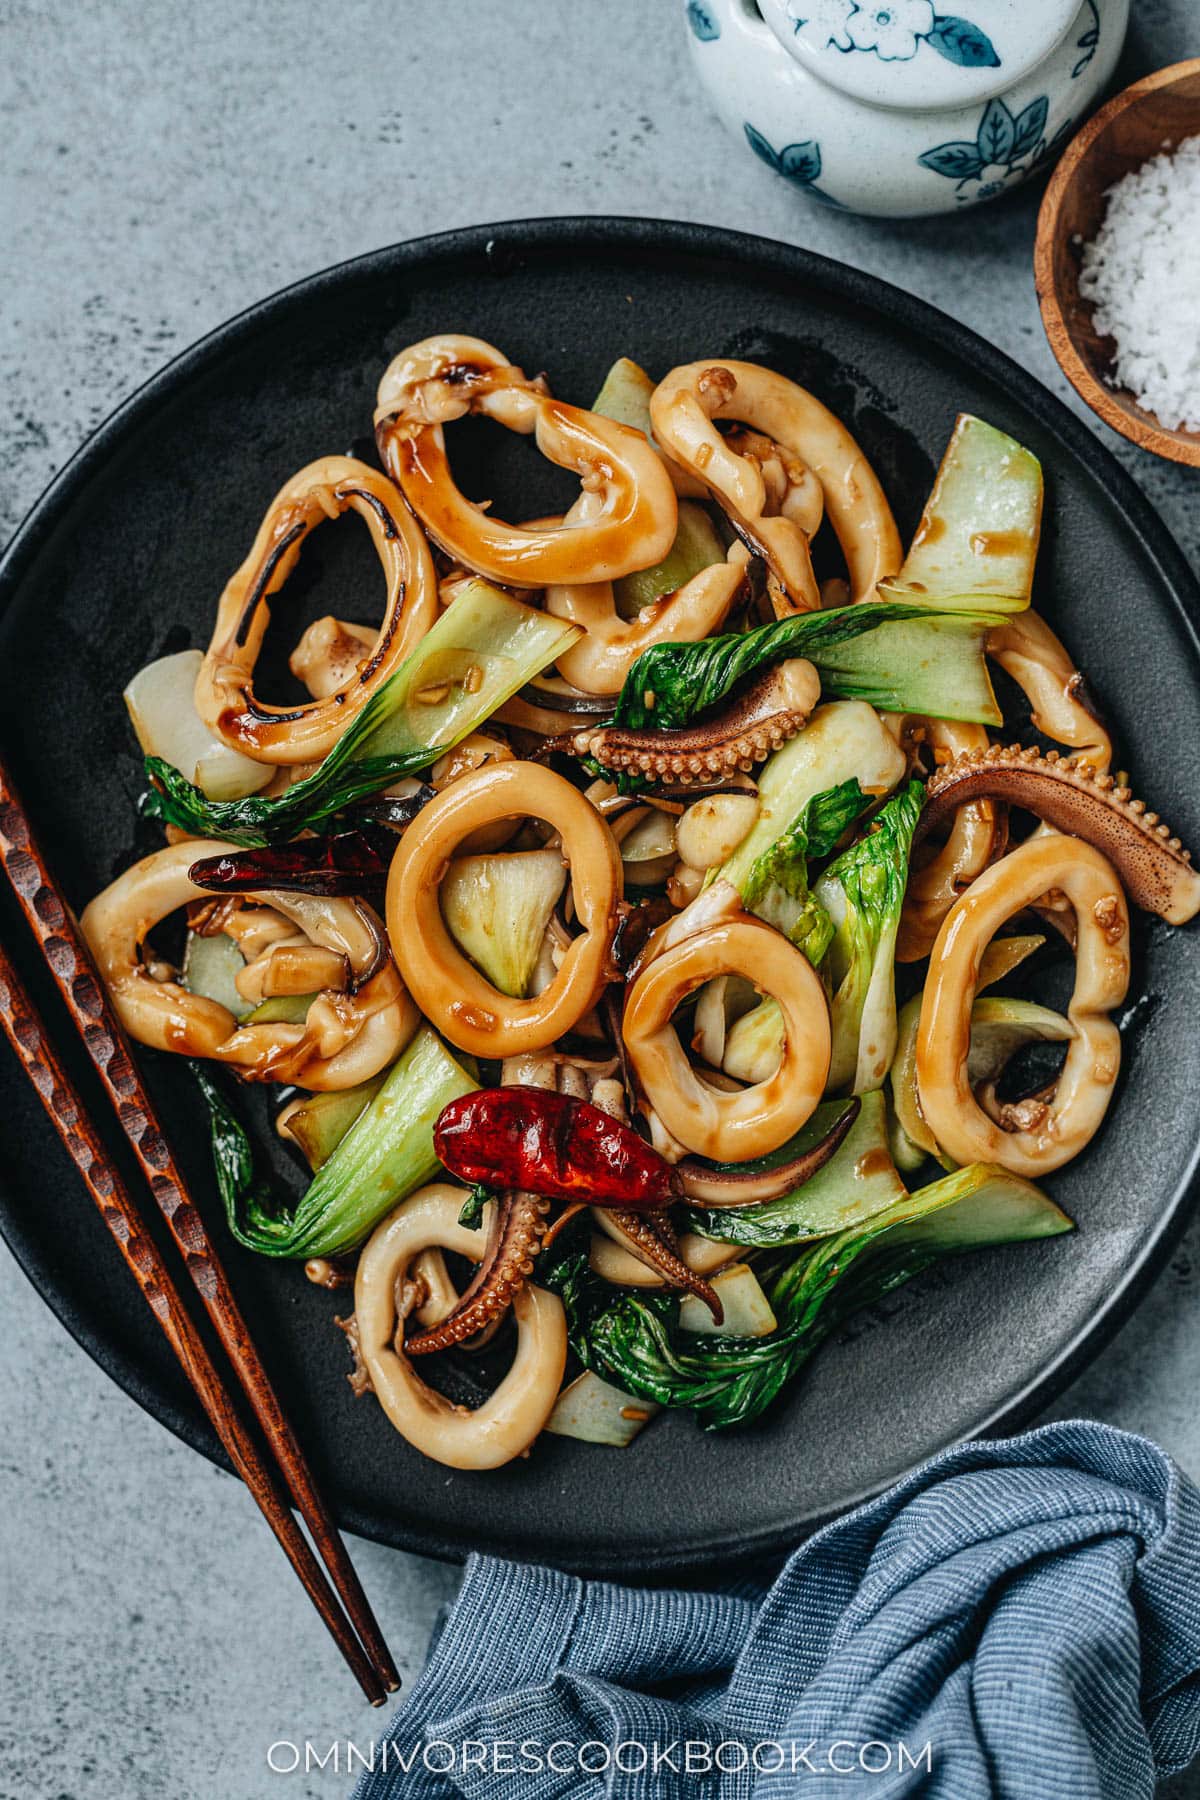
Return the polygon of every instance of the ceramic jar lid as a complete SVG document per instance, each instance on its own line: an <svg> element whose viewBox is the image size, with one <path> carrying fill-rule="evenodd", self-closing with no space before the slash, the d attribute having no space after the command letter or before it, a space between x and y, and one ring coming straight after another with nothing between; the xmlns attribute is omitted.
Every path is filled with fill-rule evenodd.
<svg viewBox="0 0 1200 1800"><path fill-rule="evenodd" d="M988 99L1015 84L1053 52L1079 11L1079 0L947 0L947 10L933 0L757 0L761 14L790 53L822 81L863 102L912 111L957 108Z"/></svg>

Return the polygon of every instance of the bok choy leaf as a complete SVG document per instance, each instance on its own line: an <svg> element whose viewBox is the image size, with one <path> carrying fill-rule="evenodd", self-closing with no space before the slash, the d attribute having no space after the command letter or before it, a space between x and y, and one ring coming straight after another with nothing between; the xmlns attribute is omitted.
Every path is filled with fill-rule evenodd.
<svg viewBox="0 0 1200 1800"><path fill-rule="evenodd" d="M358 1246L390 1208L429 1180L440 1166L433 1144L433 1128L444 1106L478 1086L430 1029L421 1028L295 1206L287 1205L256 1172L248 1136L209 1071L199 1062L191 1065L209 1111L213 1154L218 1187L232 1235L247 1248L266 1255L294 1258L337 1255Z"/></svg>
<svg viewBox="0 0 1200 1800"><path fill-rule="evenodd" d="M724 701L738 683L790 657L804 657L817 666L826 695L863 700L882 710L998 725L1002 723L984 658L985 635L1003 619L983 611L950 612L909 602L863 602L856 605L789 616L744 633L727 634L690 643L665 642L646 649L628 673L617 702L615 723L633 730L681 728Z"/></svg>
<svg viewBox="0 0 1200 1800"><path fill-rule="evenodd" d="M741 892L753 865L816 796L856 779L863 790L881 798L895 788L907 773L906 756L872 707L860 702L842 701L818 705L805 727L767 760L757 774L758 808L753 826L718 872Z"/></svg>
<svg viewBox="0 0 1200 1800"><path fill-rule="evenodd" d="M149 756L144 766L153 786L145 807L149 814L196 835L214 836L253 847L316 828L339 810L393 782L423 769L480 725L516 691L555 660L580 636L579 628L521 603L479 579L467 583L399 669L381 686L316 770L275 798L253 795L239 800L211 801L178 768Z"/></svg>
<svg viewBox="0 0 1200 1800"><path fill-rule="evenodd" d="M705 1429L718 1429L755 1420L825 1339L859 1309L872 1305L944 1256L979 1247L1053 1236L1073 1229L1071 1220L1037 1187L998 1168L977 1163L890 1205L868 1221L820 1241L800 1253L780 1251L755 1266L778 1327L763 1338L702 1336L679 1329L679 1297L653 1290L628 1290L614 1300L612 1285L590 1271L585 1250L567 1252L538 1279L560 1292L567 1315L571 1346L583 1365L627 1392L661 1405L694 1409Z"/></svg>

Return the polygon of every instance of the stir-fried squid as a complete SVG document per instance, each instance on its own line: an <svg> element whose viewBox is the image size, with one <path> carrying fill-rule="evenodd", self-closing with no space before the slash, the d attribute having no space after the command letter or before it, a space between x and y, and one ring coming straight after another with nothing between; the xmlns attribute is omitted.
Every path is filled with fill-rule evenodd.
<svg viewBox="0 0 1200 1800"><path fill-rule="evenodd" d="M685 1149L716 1162L745 1162L776 1151L806 1123L823 1095L830 1064L830 1027L821 980L810 962L781 933L760 920L742 915L734 889L727 890L734 903L732 915L702 928L654 955L628 991L623 1037L641 1087L663 1126ZM707 982L732 973L741 976L778 1004L783 1028L783 1051L777 1068L767 1081L729 1092L702 1077L685 1057L673 1020L683 1000Z"/></svg>
<svg viewBox="0 0 1200 1800"><path fill-rule="evenodd" d="M749 556L741 542L734 542L724 560L702 568L681 586L648 603L630 620L617 613L612 582L597 582L548 586L544 597L547 610L582 627L585 636L558 661L562 676L587 694L618 695L637 658L655 643L702 639L722 627L744 582Z"/></svg>
<svg viewBox="0 0 1200 1800"><path fill-rule="evenodd" d="M468 1413L421 1380L404 1350L405 1325L416 1291L404 1292L409 1269L420 1253L436 1247L472 1259L483 1251L484 1233L460 1225L461 1191L440 1182L416 1191L376 1230L360 1259L355 1288L358 1351L372 1388L393 1425L420 1450L433 1459L460 1468L497 1468L527 1450L542 1430L555 1404L566 1363L567 1337L563 1306L556 1296L530 1283L520 1287L513 1299L518 1345L511 1369L482 1406Z"/></svg>
<svg viewBox="0 0 1200 1800"><path fill-rule="evenodd" d="M268 510L247 559L227 584L219 602L213 636L196 685L195 703L202 720L223 742L264 762L287 765L319 760L329 752L378 687L400 666L435 619L437 592L433 563L424 538L392 483L376 470L351 458L331 456L309 465L285 484ZM253 672L270 616L269 599L281 589L298 560L303 541L317 524L353 509L366 523L388 583L384 617L374 642L327 692L292 707L266 706L254 695Z"/></svg>
<svg viewBox="0 0 1200 1800"><path fill-rule="evenodd" d="M422 1009L452 1043L477 1055L500 1057L547 1048L577 1026L601 994L622 891L622 864L616 840L598 813L571 783L538 765L516 761L489 765L453 783L424 810L422 829L402 839L389 875L387 913L394 953ZM527 998L504 995L455 945L442 917L438 877L466 836L484 826L523 815L547 821L556 829L571 873L571 896L581 933L565 936L561 955L545 988Z"/></svg>
<svg viewBox="0 0 1200 1800"><path fill-rule="evenodd" d="M940 926L955 901L985 869L999 848L1005 826L993 801L981 800L962 804L954 810L946 839L926 860L916 860L910 871L897 954L901 961L921 960L929 953ZM928 758L927 774L953 756L988 748L989 738L983 726L925 718L899 718L893 715L886 720L919 769Z"/></svg>
<svg viewBox="0 0 1200 1800"><path fill-rule="evenodd" d="M822 511L812 492L815 481L845 557L852 596L857 600L870 597L880 581L898 571L901 555L899 536L879 481L850 432L813 396L777 373L752 364L725 360L685 364L670 372L655 391L650 413L658 440L670 454L709 488L741 535L767 560L775 576L796 605L814 609L821 605L809 548L813 525ZM718 420L736 420L752 426L786 454L786 489L773 495L768 481L769 463L762 453L750 454L744 437L724 438L715 427Z"/></svg>
<svg viewBox="0 0 1200 1800"><path fill-rule="evenodd" d="M1130 973L1128 909L1112 865L1089 844L1053 833L1031 838L986 871L955 904L941 928L931 956L917 1043L917 1078L922 1113L941 1146L958 1161L993 1161L1019 1174L1034 1176L1053 1171L1078 1153L1094 1137L1110 1101L1122 1059L1119 1032L1108 1016L1125 998ZM1067 1016L1073 1031L1052 1095L1021 1101L1003 1121L987 1117L973 1095L968 1075L975 976L983 950L1004 922L1031 902L1054 890L1062 891L1072 907L1076 925L1077 977Z"/></svg>
<svg viewBox="0 0 1200 1800"><path fill-rule="evenodd" d="M238 896L236 918L227 900L225 917L206 924L241 943L241 962L229 998L243 1003L237 1013L221 1000L184 987L167 964L146 954L147 937L156 925L182 907L211 898L188 874L197 856L234 847L186 839L140 860L89 905L80 922L123 1024L134 1038L157 1049L210 1058L234 1067L247 1080L300 1083L316 1092L353 1087L391 1065L415 1033L419 1017L390 956L378 918L365 901L321 898L283 891Z"/></svg>
<svg viewBox="0 0 1200 1800"><path fill-rule="evenodd" d="M608 581L654 563L670 548L677 521L676 493L661 460L638 431L552 398L543 380L530 381L490 345L470 337L442 336L425 340L395 357L380 383L375 420L382 456L412 508L436 542L465 567L521 587L542 588L550 582ZM584 491L600 503L588 519L532 528L508 525L466 499L453 480L445 450L444 424L476 412L520 433L532 433L543 456L579 474Z"/></svg>
<svg viewBox="0 0 1200 1800"><path fill-rule="evenodd" d="M622 356L590 409L558 398L481 339L445 334L410 346L383 372L374 419L383 468L325 455L285 482L217 603L211 645L149 665L128 692L166 845L134 863L86 907L82 926L128 1032L145 1046L191 1059L211 1117L218 1180L232 1233L255 1253L295 1258L322 1288L354 1287L352 1380L416 1449L455 1468L488 1470L527 1452L542 1432L626 1446L662 1405L692 1408L707 1428L756 1418L837 1320L895 1284L899 1241L909 1273L962 1247L1056 1235L1071 1223L1031 1181L1087 1151L1115 1097L1131 954L1130 904L1182 925L1200 911L1200 879L1179 839L1112 773L1113 741L1069 652L1030 605L1042 507L1041 470L1027 450L978 419L960 418L906 557L881 484L848 425L778 371L722 358L680 364L657 383ZM253 681L270 610L315 525L350 509L366 522L386 580L379 625L331 611L294 635L295 701L265 705ZM463 495L450 472L444 430L471 412L526 436L581 483L567 514L509 523ZM236 1088L285 1089L275 1128L312 1176L297 1199L257 1175ZM1041 1004L1053 962L1075 956L1066 1012ZM1029 714L1004 720L988 665L1015 681ZM978 992L1029 979L1038 998ZM998 736L1027 725L1044 747Z"/></svg>

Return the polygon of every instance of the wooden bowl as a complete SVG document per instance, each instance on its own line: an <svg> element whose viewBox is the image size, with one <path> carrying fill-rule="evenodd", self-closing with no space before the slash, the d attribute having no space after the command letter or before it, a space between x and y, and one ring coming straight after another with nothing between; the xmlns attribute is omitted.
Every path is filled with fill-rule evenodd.
<svg viewBox="0 0 1200 1800"><path fill-rule="evenodd" d="M1039 213L1034 259L1035 280L1044 327L1057 361L1079 394L1106 423L1144 449L1178 462L1200 466L1200 433L1165 428L1153 413L1140 406L1129 391L1109 384L1115 356L1114 341L1095 332L1091 303L1079 295L1082 244L1094 236L1105 215L1107 190L1120 178L1166 148L1200 132L1200 62L1199 58L1172 65L1131 85L1096 113L1067 146L1047 187Z"/></svg>

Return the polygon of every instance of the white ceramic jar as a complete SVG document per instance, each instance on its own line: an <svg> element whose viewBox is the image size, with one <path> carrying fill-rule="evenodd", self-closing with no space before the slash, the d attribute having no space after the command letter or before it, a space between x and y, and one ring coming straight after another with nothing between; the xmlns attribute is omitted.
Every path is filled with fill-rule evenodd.
<svg viewBox="0 0 1200 1800"><path fill-rule="evenodd" d="M724 121L760 158L801 192L829 204L876 215L909 216L954 211L1003 194L1051 161L1089 112L1113 73L1127 27L1130 0L953 0L964 12L940 13L932 0L686 0L686 14L696 69Z"/></svg>

